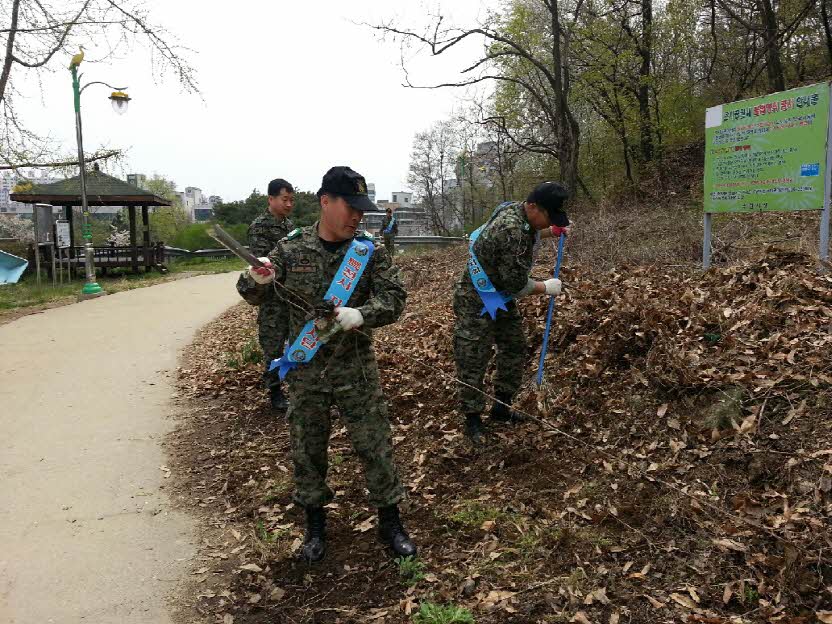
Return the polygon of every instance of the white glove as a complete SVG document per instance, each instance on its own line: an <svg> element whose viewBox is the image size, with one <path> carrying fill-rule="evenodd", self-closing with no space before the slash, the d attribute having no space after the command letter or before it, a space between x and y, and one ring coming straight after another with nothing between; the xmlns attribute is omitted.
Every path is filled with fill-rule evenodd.
<svg viewBox="0 0 832 624"><path fill-rule="evenodd" d="M275 277L275 273L271 263L267 257L258 258L264 265L264 267L249 267L248 272L251 278L259 285L265 285L271 283Z"/></svg>
<svg viewBox="0 0 832 624"><path fill-rule="evenodd" d="M339 307L335 309L336 321L339 323L343 330L347 331L361 327L364 323L364 319L362 314L358 309L346 307Z"/></svg>
<svg viewBox="0 0 832 624"><path fill-rule="evenodd" d="M561 294L562 286L562 281L556 278L550 278L543 282L545 290L545 294L548 295L553 296Z"/></svg>

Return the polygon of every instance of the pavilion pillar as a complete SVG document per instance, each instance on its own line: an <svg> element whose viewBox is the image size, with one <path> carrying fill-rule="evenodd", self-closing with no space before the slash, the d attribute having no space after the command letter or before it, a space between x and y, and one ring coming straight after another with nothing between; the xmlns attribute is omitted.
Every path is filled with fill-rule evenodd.
<svg viewBox="0 0 832 624"><path fill-rule="evenodd" d="M145 272L150 272L152 266L156 264L155 256L152 262L150 258L151 251L149 218L148 207L147 205L142 205L142 218L143 250L144 250L143 254L145 266Z"/></svg>
<svg viewBox="0 0 832 624"><path fill-rule="evenodd" d="M65 206L65 216L69 224L70 236L70 246L68 251L69 255L69 271L70 277L77 277L77 268L74 260L76 257L74 220L74 210L72 205Z"/></svg>
<svg viewBox="0 0 832 624"><path fill-rule="evenodd" d="M137 237L136 228L136 207L133 205L128 206L129 220L129 228L131 252L131 271L133 274L137 274L139 265L138 260Z"/></svg>

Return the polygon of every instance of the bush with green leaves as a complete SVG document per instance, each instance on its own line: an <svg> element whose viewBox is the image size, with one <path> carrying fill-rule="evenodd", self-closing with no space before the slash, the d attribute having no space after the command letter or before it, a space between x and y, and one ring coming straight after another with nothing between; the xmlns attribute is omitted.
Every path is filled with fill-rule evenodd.
<svg viewBox="0 0 832 624"><path fill-rule="evenodd" d="M424 571L424 563L414 556L396 558L395 561L399 570L399 576L403 579L406 584L411 586L416 584L421 580L425 578Z"/></svg>
<svg viewBox="0 0 832 624"><path fill-rule="evenodd" d="M429 602L421 602L419 611L413 617L414 624L475 624L474 618L471 612L467 609L452 604L446 605L440 605Z"/></svg>

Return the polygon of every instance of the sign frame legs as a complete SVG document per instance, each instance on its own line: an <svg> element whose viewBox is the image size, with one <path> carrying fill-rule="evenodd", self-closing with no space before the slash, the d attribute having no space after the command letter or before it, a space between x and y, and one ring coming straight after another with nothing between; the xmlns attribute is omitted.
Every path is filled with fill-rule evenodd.
<svg viewBox="0 0 832 624"><path fill-rule="evenodd" d="M712 237L712 221L713 213L705 212L704 214L703 227L704 232L703 237L703 269L708 270L711 265Z"/></svg>

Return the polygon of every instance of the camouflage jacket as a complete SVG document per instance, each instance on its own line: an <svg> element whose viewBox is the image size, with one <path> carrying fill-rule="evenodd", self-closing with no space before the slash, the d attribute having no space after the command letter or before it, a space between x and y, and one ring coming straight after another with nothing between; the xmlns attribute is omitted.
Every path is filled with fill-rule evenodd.
<svg viewBox="0 0 832 624"><path fill-rule="evenodd" d="M287 218L279 219L267 211L252 222L248 230L248 242L250 251L257 257L262 257L266 256L276 247L278 242L294 229L292 222Z"/></svg>
<svg viewBox="0 0 832 624"><path fill-rule="evenodd" d="M260 286L247 276L247 287L238 290L245 300L255 305L261 302L265 293L276 288L278 292L284 292L289 303L289 340L293 342L310 316L308 310L323 303L323 298L341 264L349 246L346 241L336 252L331 253L325 249L318 236L316 225L296 229L281 241L269 256L275 268L275 285ZM374 253L360 279L353 289L353 294L345 305L359 310L365 320L359 331L338 333L320 349L311 364L300 368L305 369L318 368L335 354L340 358L347 352L370 353L370 330L395 322L403 312L406 300L406 292L397 267L393 266L389 255L382 245L376 245ZM371 239L370 234L362 233L357 238Z"/></svg>
<svg viewBox="0 0 832 624"><path fill-rule="evenodd" d="M390 233L386 235L384 232L393 217L392 216L388 218L386 214L383 218L381 225L381 232L383 236L392 236L394 237L398 235L398 218L394 223Z"/></svg>
<svg viewBox="0 0 832 624"><path fill-rule="evenodd" d="M504 206L483 230L474 244L474 251L485 272L497 290L511 294L516 293L526 286L533 263L533 255L537 234L527 219L522 201ZM466 266L456 284L457 293L480 301L472 282Z"/></svg>

